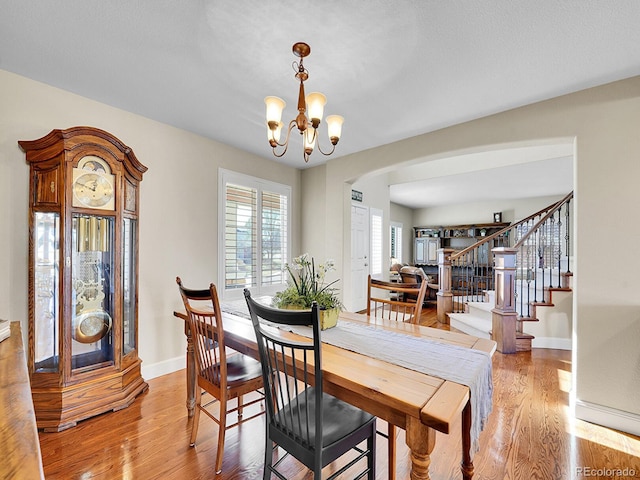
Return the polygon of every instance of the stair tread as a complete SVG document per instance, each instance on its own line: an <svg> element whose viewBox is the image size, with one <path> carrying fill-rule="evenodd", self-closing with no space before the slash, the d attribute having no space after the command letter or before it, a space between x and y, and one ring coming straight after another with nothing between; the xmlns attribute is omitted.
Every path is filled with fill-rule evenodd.
<svg viewBox="0 0 640 480"><path fill-rule="evenodd" d="M532 340L535 339L535 336L526 333L520 332L516 332L516 339L528 339Z"/></svg>
<svg viewBox="0 0 640 480"><path fill-rule="evenodd" d="M530 302L530 305L533 306L547 306L552 307L555 305L551 302L541 301L537 302Z"/></svg>
<svg viewBox="0 0 640 480"><path fill-rule="evenodd" d="M450 313L448 314L450 326L464 333L485 338L491 338L490 333L492 326L492 321L490 320L467 313Z"/></svg>
<svg viewBox="0 0 640 480"><path fill-rule="evenodd" d="M467 302L468 309L469 308L475 308L484 311L490 312L494 307L493 303L487 302Z"/></svg>

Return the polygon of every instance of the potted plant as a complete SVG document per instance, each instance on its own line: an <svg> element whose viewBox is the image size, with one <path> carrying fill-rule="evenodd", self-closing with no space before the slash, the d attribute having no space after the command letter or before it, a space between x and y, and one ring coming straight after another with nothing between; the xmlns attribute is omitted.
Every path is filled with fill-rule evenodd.
<svg viewBox="0 0 640 480"><path fill-rule="evenodd" d="M342 308L342 304L338 295L337 289L333 286L338 280L326 283L325 279L326 273L335 269L334 263L330 260L323 264L316 265L313 257L305 253L293 259L292 264L285 264L289 275L288 286L285 290L276 293L273 299L273 305L278 308L289 309L310 309L313 302L317 302L320 309L321 329L327 329L336 325L339 312Z"/></svg>

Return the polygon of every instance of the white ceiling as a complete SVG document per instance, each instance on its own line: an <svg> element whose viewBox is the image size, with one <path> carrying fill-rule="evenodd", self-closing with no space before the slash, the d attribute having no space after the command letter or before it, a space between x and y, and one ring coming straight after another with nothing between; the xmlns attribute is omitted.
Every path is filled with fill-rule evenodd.
<svg viewBox="0 0 640 480"><path fill-rule="evenodd" d="M304 62L310 74L306 89L327 94L326 114L339 113L345 117L343 136L333 157L342 156L541 100L640 74L640 0L481 0L453 1L419 0L317 1L127 0L0 0L0 68L202 135L267 158L272 158L266 139L263 97L277 94L288 102L283 120L294 118L297 84L293 76L291 46L297 41L307 41L313 52ZM282 161L298 168L305 168L297 137ZM316 152L311 156L310 167L326 160Z"/></svg>
<svg viewBox="0 0 640 480"><path fill-rule="evenodd" d="M570 140L564 143L508 148L487 152L467 154L433 160L396 170L389 175L391 201L413 208L422 208L478 202L497 202L513 199L522 199L535 197L565 195L573 190L574 146Z"/></svg>

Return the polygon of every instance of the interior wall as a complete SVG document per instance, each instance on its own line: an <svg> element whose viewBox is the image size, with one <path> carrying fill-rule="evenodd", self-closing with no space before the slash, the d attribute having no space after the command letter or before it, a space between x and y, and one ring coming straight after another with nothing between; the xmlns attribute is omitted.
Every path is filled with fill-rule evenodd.
<svg viewBox="0 0 640 480"><path fill-rule="evenodd" d="M419 209L414 209L414 226L431 226L464 224L487 223L493 222L493 212L502 212L502 222L516 222L562 199L569 192L565 192L563 195L538 197L522 199L513 199L500 201L465 203L461 204Z"/></svg>
<svg viewBox="0 0 640 480"><path fill-rule="evenodd" d="M311 218L315 221L302 222L301 229L302 233L301 240L301 251L292 251L292 257L296 257L303 253L307 253L324 262L325 242L325 236L323 231L317 227L326 223L326 218L327 212L323 209L314 208L314 204L321 205L325 205L324 198L326 194L326 168L324 164L306 170L306 175L302 177L301 189L304 193L305 198L314 198L314 203L304 202L301 207L302 211L302 218Z"/></svg>
<svg viewBox="0 0 640 480"><path fill-rule="evenodd" d="M185 342L182 324L171 315L174 310L182 308L175 280L178 274L187 286L197 287L218 281L218 167L248 174L291 185L292 189L292 251L300 250L300 171L164 124L121 110L0 70L0 187L0 222L2 229L0 252L0 317L21 321L23 332L27 333L28 203L28 165L17 141L38 139L52 130L87 125L108 131L134 150L137 157L148 169L141 183L139 253L139 354L143 361L143 376L149 378L175 369L184 363Z"/></svg>
<svg viewBox="0 0 640 480"><path fill-rule="evenodd" d="M575 146L574 231L577 237L574 273L574 360L573 365L577 414L581 418L640 434L640 351L637 345L640 334L640 282L638 261L628 258L622 261L605 254L601 232L625 232L626 239L640 236L640 222L628 221L637 217L637 180L640 176L640 136L636 133L640 120L640 76L567 95L486 117L344 157L330 160L327 164L327 204L337 214L327 217L326 229L344 242L332 252L339 269L346 272L344 257L350 246L350 232L344 228L350 202L344 185L368 173L387 170L412 162L417 163L462 153L511 146L533 145L542 141L573 142Z"/></svg>

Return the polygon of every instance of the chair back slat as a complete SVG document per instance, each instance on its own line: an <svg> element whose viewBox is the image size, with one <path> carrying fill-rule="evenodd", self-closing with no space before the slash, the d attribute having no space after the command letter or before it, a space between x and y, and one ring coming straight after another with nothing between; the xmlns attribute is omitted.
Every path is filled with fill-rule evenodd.
<svg viewBox="0 0 640 480"><path fill-rule="evenodd" d="M421 314L427 286L426 282L416 283L400 283L390 282L374 279L369 275L368 280L368 291L367 314L376 318L414 323L418 323Z"/></svg>

